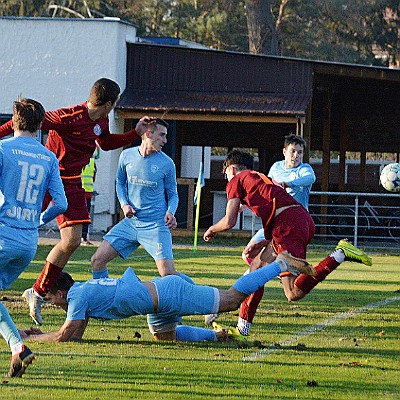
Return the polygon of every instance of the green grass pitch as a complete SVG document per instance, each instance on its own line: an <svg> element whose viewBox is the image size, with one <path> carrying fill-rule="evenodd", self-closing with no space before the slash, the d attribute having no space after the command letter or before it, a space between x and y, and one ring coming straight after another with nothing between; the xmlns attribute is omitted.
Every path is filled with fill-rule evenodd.
<svg viewBox="0 0 400 400"><path fill-rule="evenodd" d="M134 317L120 321L102 322L91 320L81 343L49 343L27 342L37 358L22 379L2 379L0 399L77 399L248 399L400 399L400 257L395 255L372 255L374 265L370 267L345 262L305 298L297 302L287 303L278 278L268 284L247 344L243 345L233 342L184 343L154 342L148 330L145 317ZM241 248L225 248L201 247L195 254L191 249L179 247L175 250L176 268L192 277L198 284L208 284L227 289L247 268L241 259ZM38 278L50 246L39 246L35 260L9 290L2 292L2 300L9 309L18 328L28 328L31 324L27 308L19 295ZM140 278L147 280L157 275L153 261L141 248L127 260L116 259L109 266L110 275L118 278L129 265L133 267ZM90 259L95 247L80 247L65 268L77 281L91 279ZM44 322L43 331L57 330L65 320L65 312L47 304L43 311ZM8 369L10 356L8 347L3 339L0 354L3 377ZM238 312L221 315L219 322L224 325L236 324ZM202 316L184 317L184 323L204 327ZM309 251L309 261L316 263L328 254L323 251Z"/></svg>

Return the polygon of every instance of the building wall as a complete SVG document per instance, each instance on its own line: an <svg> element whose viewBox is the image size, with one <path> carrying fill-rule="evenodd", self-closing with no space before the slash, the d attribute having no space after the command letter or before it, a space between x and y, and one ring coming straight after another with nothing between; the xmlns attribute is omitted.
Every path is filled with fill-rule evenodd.
<svg viewBox="0 0 400 400"><path fill-rule="evenodd" d="M136 39L136 27L116 18L96 19L28 18L0 17L0 114L12 114L12 102L20 95L33 98L41 102L46 110L50 110L86 101L92 84L101 77L107 77L119 83L122 92L125 88L126 78L126 42L134 43ZM94 230L105 230L112 222L112 216L116 211L115 181L109 177L115 175L120 149L109 152L101 152L100 158L97 162L98 172L94 189L99 193L95 201ZM114 113L110 113L110 128L113 133L123 133L123 121L115 118Z"/></svg>

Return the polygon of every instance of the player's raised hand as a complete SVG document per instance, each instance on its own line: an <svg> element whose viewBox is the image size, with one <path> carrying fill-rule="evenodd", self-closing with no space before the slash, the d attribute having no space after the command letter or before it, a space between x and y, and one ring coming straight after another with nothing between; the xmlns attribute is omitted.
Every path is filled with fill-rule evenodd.
<svg viewBox="0 0 400 400"><path fill-rule="evenodd" d="M148 130L150 126L154 125L156 123L156 119L155 117L151 117L145 116L140 119L135 128L138 135L142 135Z"/></svg>

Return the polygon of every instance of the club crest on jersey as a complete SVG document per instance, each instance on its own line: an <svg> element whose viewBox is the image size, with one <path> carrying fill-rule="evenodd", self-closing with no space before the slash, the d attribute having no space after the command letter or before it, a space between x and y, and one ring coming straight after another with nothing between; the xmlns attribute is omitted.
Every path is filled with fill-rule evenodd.
<svg viewBox="0 0 400 400"><path fill-rule="evenodd" d="M151 171L152 173L156 173L157 172L159 168L158 165L152 165L151 167Z"/></svg>
<svg viewBox="0 0 400 400"><path fill-rule="evenodd" d="M100 136L102 132L101 128L99 124L96 124L93 129L93 131L96 136Z"/></svg>

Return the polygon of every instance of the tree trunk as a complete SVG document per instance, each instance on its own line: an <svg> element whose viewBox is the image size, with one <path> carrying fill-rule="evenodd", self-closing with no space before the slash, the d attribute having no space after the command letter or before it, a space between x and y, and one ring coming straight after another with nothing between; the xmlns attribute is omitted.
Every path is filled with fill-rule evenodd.
<svg viewBox="0 0 400 400"><path fill-rule="evenodd" d="M277 33L275 25L275 21L270 4L270 0L245 0L248 32L249 52L256 54L277 54L278 48L278 42Z"/></svg>

